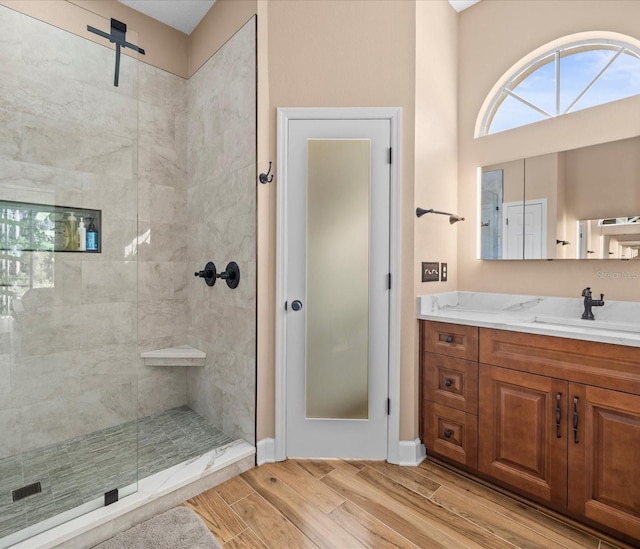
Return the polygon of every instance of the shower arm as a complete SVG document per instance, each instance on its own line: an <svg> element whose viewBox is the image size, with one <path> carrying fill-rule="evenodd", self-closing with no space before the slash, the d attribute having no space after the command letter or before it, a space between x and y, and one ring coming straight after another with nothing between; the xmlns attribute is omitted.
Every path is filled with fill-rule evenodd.
<svg viewBox="0 0 640 549"><path fill-rule="evenodd" d="M451 225L459 221L464 221L465 219L464 217L454 214L448 212L438 211L434 209L424 209L418 207L416 210L416 216L421 217L428 213L432 213L436 214L449 216L449 221Z"/></svg>

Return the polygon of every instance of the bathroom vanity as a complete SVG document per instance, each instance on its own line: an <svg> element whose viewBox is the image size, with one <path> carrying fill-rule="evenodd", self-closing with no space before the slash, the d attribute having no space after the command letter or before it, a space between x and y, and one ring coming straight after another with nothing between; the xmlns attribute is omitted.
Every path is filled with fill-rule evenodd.
<svg viewBox="0 0 640 549"><path fill-rule="evenodd" d="M638 541L640 534L640 324L640 304L627 302L607 302L595 321L581 320L581 300L461 292L420 298L420 434L429 456L438 458L572 517Z"/></svg>

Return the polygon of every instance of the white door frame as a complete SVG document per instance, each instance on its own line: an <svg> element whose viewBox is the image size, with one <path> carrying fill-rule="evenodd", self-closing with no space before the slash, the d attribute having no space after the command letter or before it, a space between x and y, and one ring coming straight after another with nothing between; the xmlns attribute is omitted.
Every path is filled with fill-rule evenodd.
<svg viewBox="0 0 640 549"><path fill-rule="evenodd" d="M378 108L277 108L277 221L276 264L276 313L275 416L275 461L286 460L286 379L285 356L286 328L284 303L286 299L287 277L287 214L286 209L289 120L389 120L391 128L391 144L392 150L390 208L390 263L391 281L389 312L389 384L388 394L391 402L387 435L387 462L400 463L400 416L399 411L400 389L400 242L400 206L401 108L396 107Z"/></svg>

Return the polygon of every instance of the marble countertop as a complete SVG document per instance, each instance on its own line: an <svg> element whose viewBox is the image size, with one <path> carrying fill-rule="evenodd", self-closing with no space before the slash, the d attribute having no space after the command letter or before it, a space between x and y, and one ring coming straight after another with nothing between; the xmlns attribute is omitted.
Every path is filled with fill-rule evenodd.
<svg viewBox="0 0 640 549"><path fill-rule="evenodd" d="M418 297L418 319L445 322L560 337L640 347L640 302L624 301L608 301L605 296L603 307L593 307L595 320L582 320L581 316L584 309L582 297L568 298L473 292L452 292ZM594 293L594 298L599 298L599 294Z"/></svg>

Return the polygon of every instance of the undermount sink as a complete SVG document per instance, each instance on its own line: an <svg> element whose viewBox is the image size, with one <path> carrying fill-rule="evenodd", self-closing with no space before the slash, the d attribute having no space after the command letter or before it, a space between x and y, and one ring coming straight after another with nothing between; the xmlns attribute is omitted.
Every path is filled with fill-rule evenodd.
<svg viewBox="0 0 640 549"><path fill-rule="evenodd" d="M640 323L619 322L607 320L588 320L549 316L543 315L537 315L533 320L534 323L544 325L550 325L564 327L570 327L584 329L593 329L617 332L623 332L640 333Z"/></svg>

